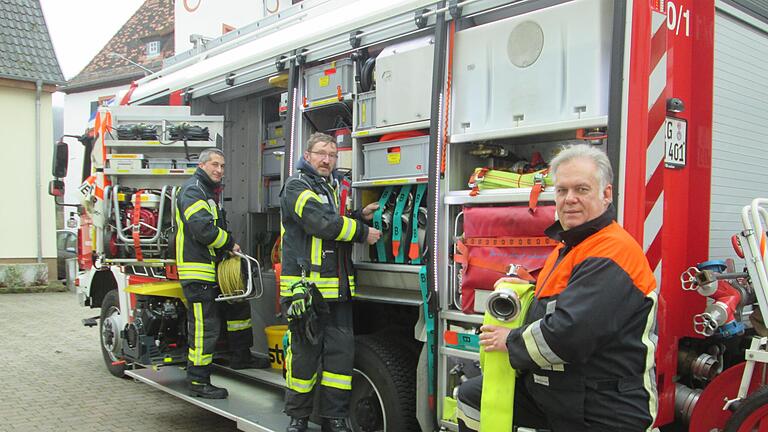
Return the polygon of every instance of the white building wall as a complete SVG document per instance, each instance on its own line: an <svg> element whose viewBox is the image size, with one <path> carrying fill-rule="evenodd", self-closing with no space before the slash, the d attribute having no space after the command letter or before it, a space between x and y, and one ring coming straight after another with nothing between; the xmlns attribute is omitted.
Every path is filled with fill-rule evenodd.
<svg viewBox="0 0 768 432"><path fill-rule="evenodd" d="M37 259L37 220L40 213L42 224L42 258L56 258L55 224L55 208L54 199L48 195L47 188L50 179L53 149L53 131L51 94L43 92L41 96L41 125L40 129L41 151L40 160L36 160L35 144L35 90L0 86L0 127L3 131L3 154L6 159L3 165L1 178L6 190L4 202L0 206L0 259ZM36 199L35 163L40 166L40 181L41 207L37 208Z"/></svg>
<svg viewBox="0 0 768 432"><path fill-rule="evenodd" d="M715 19L712 164L710 222L710 259L736 258L730 242L730 237L743 229L740 220L741 207L749 204L753 198L768 196L768 177L765 170L768 165L768 64L768 24L757 20L722 2L717 3L718 8Z"/></svg>

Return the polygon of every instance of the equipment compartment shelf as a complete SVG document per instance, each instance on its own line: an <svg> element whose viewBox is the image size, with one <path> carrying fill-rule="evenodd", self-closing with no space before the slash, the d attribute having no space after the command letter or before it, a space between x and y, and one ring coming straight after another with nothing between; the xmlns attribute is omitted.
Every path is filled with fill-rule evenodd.
<svg viewBox="0 0 768 432"><path fill-rule="evenodd" d="M384 134L411 130L426 129L430 127L430 119L416 122L400 124L384 127L354 131L352 134L352 138L362 138L385 135Z"/></svg>
<svg viewBox="0 0 768 432"><path fill-rule="evenodd" d="M389 179L373 180L357 181L352 183L352 188L382 187L397 185L428 183L428 177L424 176L418 176L416 177L408 177Z"/></svg>
<svg viewBox="0 0 768 432"><path fill-rule="evenodd" d="M528 126L511 127L503 129L499 129L476 133L459 133L454 130L449 139L451 143L460 143L481 141L524 136L566 131L585 128L595 128L607 126L608 119L606 115L598 117L544 124L539 124Z"/></svg>
<svg viewBox="0 0 768 432"><path fill-rule="evenodd" d="M508 189L493 189L480 191L476 196L470 196L471 190L466 190L450 191L446 193L444 200L445 204L453 205L476 204L487 204L508 203L529 202L531 188L510 188ZM548 187L539 195L539 202L548 201L554 201L554 187Z"/></svg>
<svg viewBox="0 0 768 432"><path fill-rule="evenodd" d="M148 169L105 169L104 172L106 175L127 176L188 176L195 173L196 168L176 169L150 168Z"/></svg>
<svg viewBox="0 0 768 432"><path fill-rule="evenodd" d="M109 148L120 147L129 147L133 148L140 147L146 147L167 149L183 149L184 145L183 141L178 141L167 143L162 143L157 140L115 140L105 139L105 146ZM187 147L203 148L216 147L215 141L187 141Z"/></svg>

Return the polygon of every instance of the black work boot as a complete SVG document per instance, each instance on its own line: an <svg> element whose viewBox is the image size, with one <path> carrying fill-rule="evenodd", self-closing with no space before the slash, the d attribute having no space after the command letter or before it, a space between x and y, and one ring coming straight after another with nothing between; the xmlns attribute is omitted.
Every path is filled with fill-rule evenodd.
<svg viewBox="0 0 768 432"><path fill-rule="evenodd" d="M189 388L188 395L193 396L210 399L223 399L228 397L228 392L225 388L217 387L209 383L194 381L190 381L188 388Z"/></svg>
<svg viewBox="0 0 768 432"><path fill-rule="evenodd" d="M249 349L234 351L232 355L229 367L236 370L247 369L261 369L270 367L269 359L261 357L253 357Z"/></svg>
<svg viewBox="0 0 768 432"><path fill-rule="evenodd" d="M348 426L348 422L346 418L324 418L322 424L321 432L352 432L352 429Z"/></svg>
<svg viewBox="0 0 768 432"><path fill-rule="evenodd" d="M291 420L286 432L306 432L308 428L308 417L299 418L295 417L291 417Z"/></svg>

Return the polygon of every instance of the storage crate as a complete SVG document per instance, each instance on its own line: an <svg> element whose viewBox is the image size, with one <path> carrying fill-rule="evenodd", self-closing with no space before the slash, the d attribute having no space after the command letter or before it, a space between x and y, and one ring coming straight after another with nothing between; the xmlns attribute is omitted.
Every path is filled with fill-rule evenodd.
<svg viewBox="0 0 768 432"><path fill-rule="evenodd" d="M304 74L307 103L311 106L321 105L326 102L330 102L338 97L338 92L337 88L340 87L342 95L352 92L354 82L353 79L353 61L350 59L342 59L336 61L307 69Z"/></svg>
<svg viewBox="0 0 768 432"><path fill-rule="evenodd" d="M152 169L172 169L176 168L174 160L169 158L151 158L147 160L147 168ZM197 164L194 165L197 166Z"/></svg>
<svg viewBox="0 0 768 432"><path fill-rule="evenodd" d="M372 128L376 125L375 114L376 90L358 94L355 103L356 117L355 126L356 130Z"/></svg>
<svg viewBox="0 0 768 432"><path fill-rule="evenodd" d="M282 185L280 181L276 179L272 180L267 180L265 186L266 199L266 203L267 207L280 207L280 199L279 195L282 187Z"/></svg>
<svg viewBox="0 0 768 432"><path fill-rule="evenodd" d="M107 168L112 169L126 170L135 169L142 169L144 166L144 154L107 154Z"/></svg>
<svg viewBox="0 0 768 432"><path fill-rule="evenodd" d="M275 139L284 137L283 125L283 121L278 121L276 122L272 122L267 124L267 139Z"/></svg>
<svg viewBox="0 0 768 432"><path fill-rule="evenodd" d="M397 178L427 175L429 135L390 141L363 144L364 170L363 180L370 180L390 178Z"/></svg>
<svg viewBox="0 0 768 432"><path fill-rule="evenodd" d="M265 143L267 147L284 146L285 140L284 136L279 138L267 139Z"/></svg>
<svg viewBox="0 0 768 432"><path fill-rule="evenodd" d="M262 176L279 176L280 174L283 161L282 155L277 155L278 152L284 152L284 147L265 148L262 154Z"/></svg>

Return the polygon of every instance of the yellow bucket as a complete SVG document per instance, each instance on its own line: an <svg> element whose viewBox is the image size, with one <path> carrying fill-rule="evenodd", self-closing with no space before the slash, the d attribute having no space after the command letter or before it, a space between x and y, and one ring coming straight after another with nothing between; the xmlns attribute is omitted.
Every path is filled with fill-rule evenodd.
<svg viewBox="0 0 768 432"><path fill-rule="evenodd" d="M289 327L286 325L274 325L272 326L267 326L264 331L266 335L271 368L283 370L284 366L283 337Z"/></svg>

